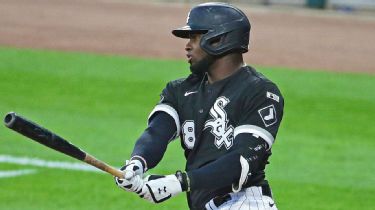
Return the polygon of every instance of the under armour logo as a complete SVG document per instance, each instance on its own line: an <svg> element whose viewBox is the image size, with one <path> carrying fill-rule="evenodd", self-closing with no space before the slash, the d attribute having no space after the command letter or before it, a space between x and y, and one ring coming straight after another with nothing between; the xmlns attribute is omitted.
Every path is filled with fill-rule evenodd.
<svg viewBox="0 0 375 210"><path fill-rule="evenodd" d="M227 117L227 114L224 108L230 101L230 100L223 96L222 96L217 99L212 107L209 112L213 119L211 120L206 121L204 129L208 128L212 128L210 132L215 136L215 143L216 147L220 149L222 145L226 145L225 146L227 150L233 145L233 133L234 129L232 125L229 126L227 125L229 121Z"/></svg>
<svg viewBox="0 0 375 210"><path fill-rule="evenodd" d="M158 187L159 194L161 194L163 190L165 193L167 192L166 187L165 185L163 189L159 188Z"/></svg>

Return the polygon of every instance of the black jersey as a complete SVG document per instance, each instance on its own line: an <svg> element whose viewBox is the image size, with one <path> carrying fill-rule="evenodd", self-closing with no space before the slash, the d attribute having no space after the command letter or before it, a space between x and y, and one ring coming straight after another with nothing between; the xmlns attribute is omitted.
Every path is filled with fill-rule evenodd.
<svg viewBox="0 0 375 210"><path fill-rule="evenodd" d="M270 148L274 142L283 113L283 99L279 90L275 84L251 67L247 66L242 68L229 77L209 85L205 78L199 79L192 77L185 79L176 80L168 83L161 95L161 101L155 108L151 114L150 117L157 111L163 111L171 115L175 120L177 127L176 138L179 134L181 140L181 144L185 151L186 163L186 171L197 169L217 159L230 151L234 143L236 135L243 133L250 133L265 140ZM193 209L201 209L208 200L217 195L231 192L231 185L223 189L196 190L192 189L188 195L189 206ZM262 162L261 170L249 177L249 183L256 185L264 181L264 168L267 163L268 155Z"/></svg>

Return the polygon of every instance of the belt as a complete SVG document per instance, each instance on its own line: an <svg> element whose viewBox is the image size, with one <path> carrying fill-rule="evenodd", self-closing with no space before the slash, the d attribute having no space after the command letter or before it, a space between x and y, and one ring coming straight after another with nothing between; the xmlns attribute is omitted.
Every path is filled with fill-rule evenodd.
<svg viewBox="0 0 375 210"><path fill-rule="evenodd" d="M216 207L218 207L224 203L232 199L230 194L226 194L226 195L216 197L212 200ZM261 185L263 186L259 186L262 190L262 195L267 196L272 198L272 193L270 188L269 185ZM244 191L246 189L245 187Z"/></svg>
<svg viewBox="0 0 375 210"><path fill-rule="evenodd" d="M262 185L261 187L262 191L262 195L264 195L272 198L272 192L270 187L268 186L270 185Z"/></svg>

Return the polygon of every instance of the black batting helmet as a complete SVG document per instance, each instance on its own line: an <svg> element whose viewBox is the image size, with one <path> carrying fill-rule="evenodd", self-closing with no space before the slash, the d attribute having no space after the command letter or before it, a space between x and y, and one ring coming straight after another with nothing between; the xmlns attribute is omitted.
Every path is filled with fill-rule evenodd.
<svg viewBox="0 0 375 210"><path fill-rule="evenodd" d="M200 46L204 50L210 55L217 56L221 56L229 53L236 52L244 53L248 51L251 24L245 14L239 9L227 3L221 3L213 2L211 3L203 3L192 8L189 13L187 19L187 25L172 31L175 36L182 38L189 38L189 35L195 33L204 34L201 39Z"/></svg>

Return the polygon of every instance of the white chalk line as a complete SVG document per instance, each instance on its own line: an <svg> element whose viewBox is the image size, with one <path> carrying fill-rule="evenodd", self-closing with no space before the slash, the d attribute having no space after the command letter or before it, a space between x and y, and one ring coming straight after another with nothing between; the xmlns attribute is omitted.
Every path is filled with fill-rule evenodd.
<svg viewBox="0 0 375 210"><path fill-rule="evenodd" d="M39 167L50 168L55 168L59 169L72 170L92 172L103 172L98 169L92 166L86 164L80 163L67 162L59 161L50 161L36 158L24 157L18 157L10 155L6 155L2 154L4 155L0 155L0 163L5 163L21 165L35 166ZM11 177L31 174L36 172L36 170L31 170L27 170L5 171L0 171L0 178Z"/></svg>
<svg viewBox="0 0 375 210"><path fill-rule="evenodd" d="M5 171L0 171L0 179L3 178L13 177L26 175L33 174L37 172L37 170L33 169L25 169L21 170L17 170Z"/></svg>

